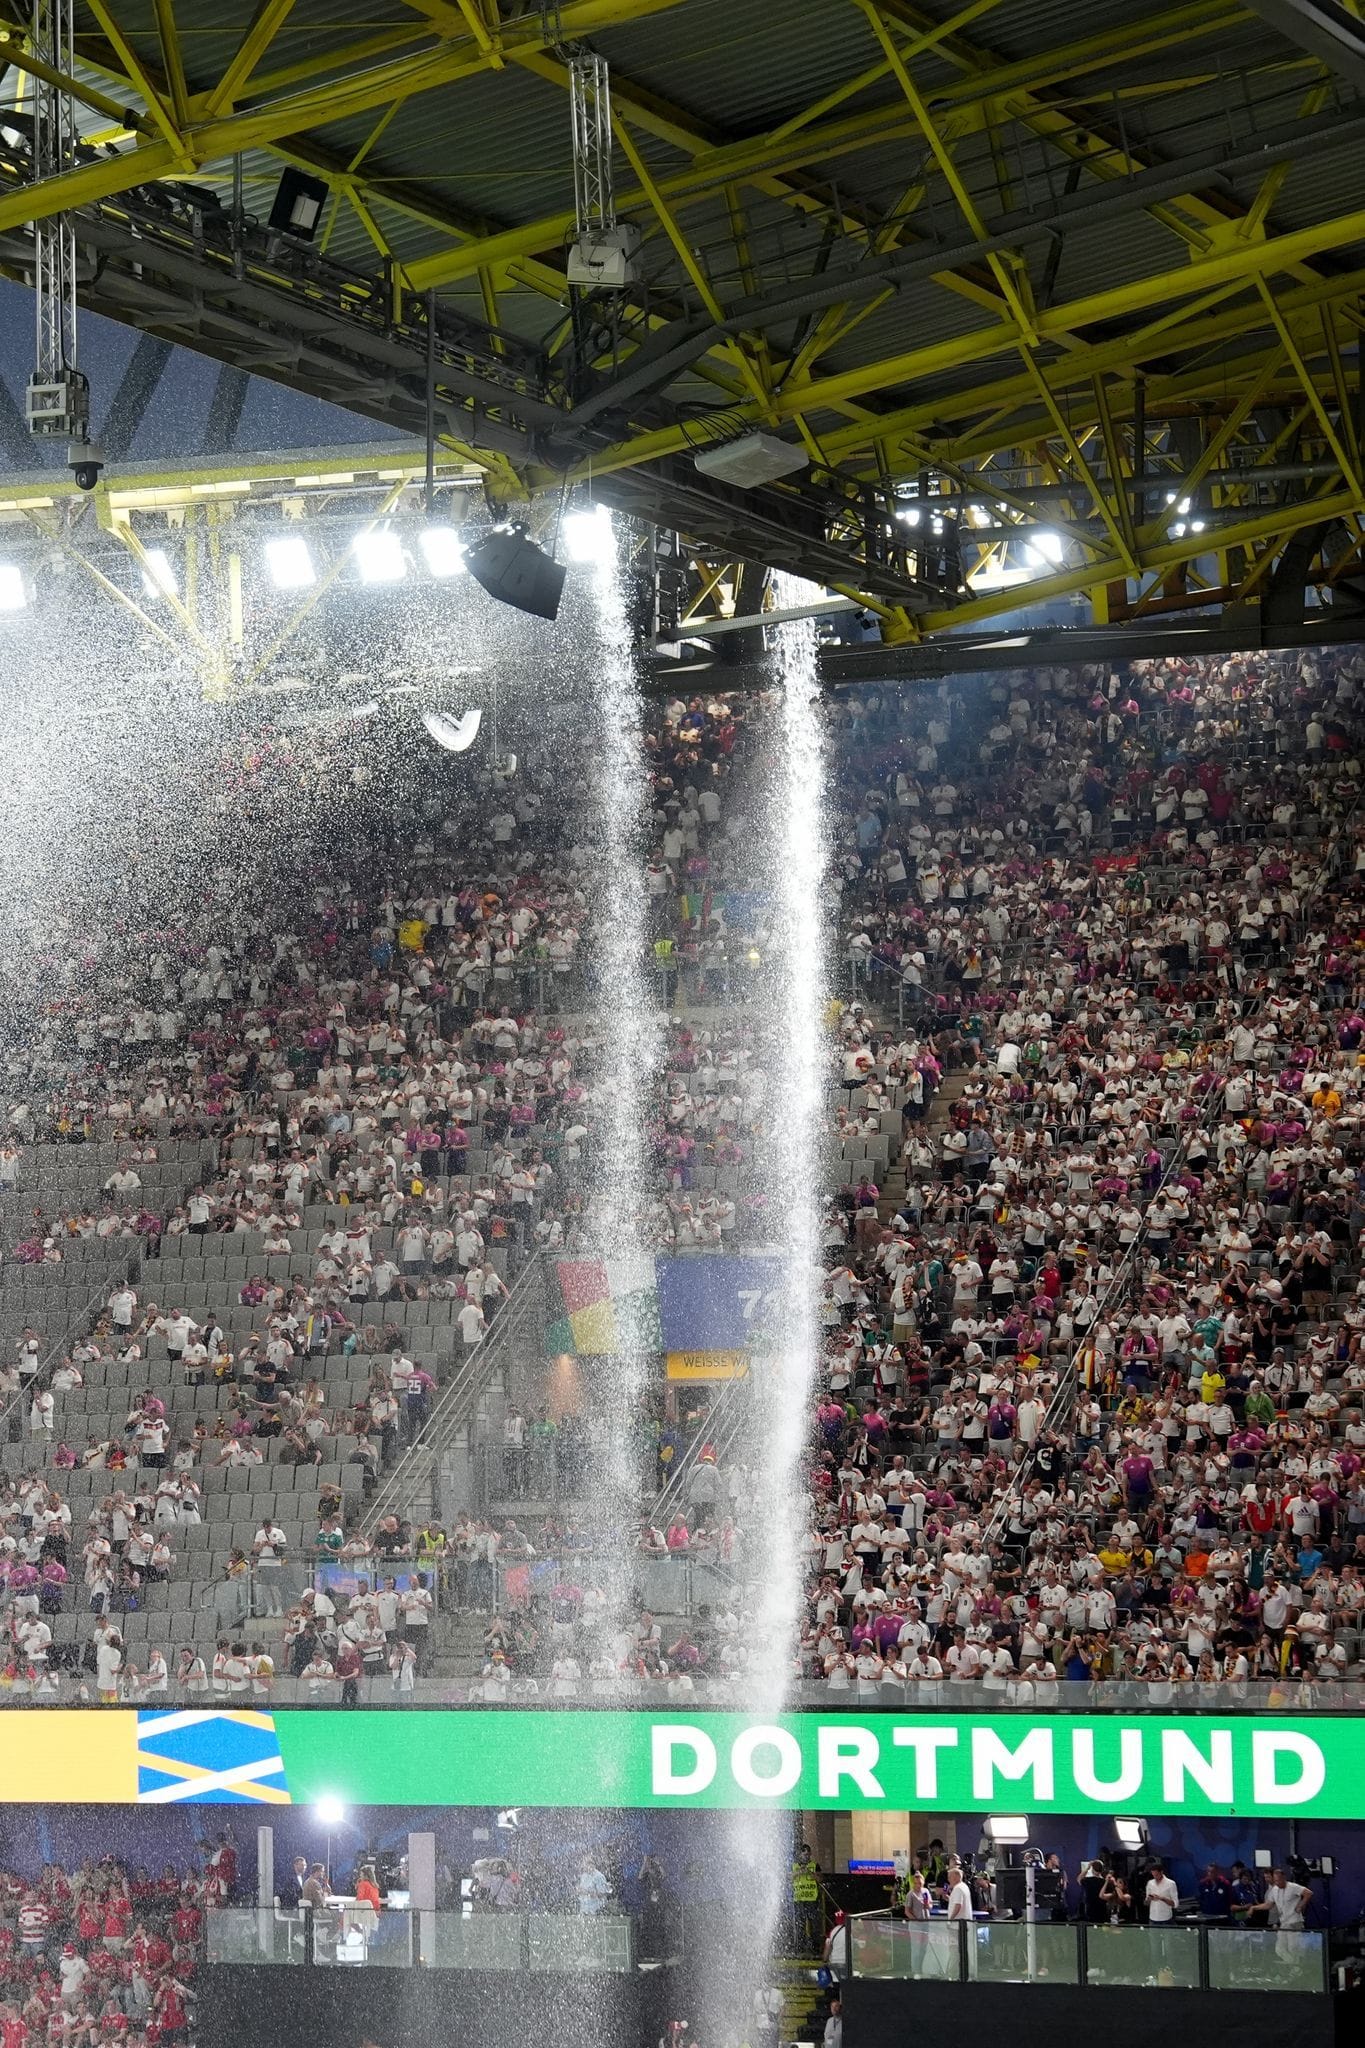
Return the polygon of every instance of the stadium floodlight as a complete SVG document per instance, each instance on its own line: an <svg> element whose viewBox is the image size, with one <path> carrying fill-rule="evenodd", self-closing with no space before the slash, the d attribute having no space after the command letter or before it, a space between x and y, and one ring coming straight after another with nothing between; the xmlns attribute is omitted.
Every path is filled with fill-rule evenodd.
<svg viewBox="0 0 1365 2048"><path fill-rule="evenodd" d="M315 572L310 551L305 540L300 535L285 535L267 541L265 551L268 568L275 587L281 589L297 589L307 587L315 581Z"/></svg>
<svg viewBox="0 0 1365 2048"><path fill-rule="evenodd" d="M1011 1816L993 1815L987 1818L984 1830L994 1843L1002 1845L1022 1846L1028 1842L1029 1824L1027 1816L1015 1815Z"/></svg>
<svg viewBox="0 0 1365 2048"><path fill-rule="evenodd" d="M22 570L15 565L0 562L0 611L12 611L24 608L27 603L27 590Z"/></svg>
<svg viewBox="0 0 1365 2048"><path fill-rule="evenodd" d="M464 753L473 745L481 726L482 710L475 706L457 718L440 711L423 712L423 724L430 735L440 747L453 753Z"/></svg>
<svg viewBox="0 0 1365 2048"><path fill-rule="evenodd" d="M1061 562L1064 551L1064 544L1060 535L1050 530L1043 529L1029 533L1026 557L1033 565L1040 567Z"/></svg>
<svg viewBox="0 0 1365 2048"><path fill-rule="evenodd" d="M454 528L447 525L435 524L424 526L420 532L419 541L427 570L434 578L445 578L464 573L467 565L463 546Z"/></svg>
<svg viewBox="0 0 1365 2048"><path fill-rule="evenodd" d="M352 550L359 569L362 582L368 585L391 583L402 579L406 572L406 561L399 538L391 529L378 528L357 534Z"/></svg>
<svg viewBox="0 0 1365 2048"><path fill-rule="evenodd" d="M566 551L570 560L578 564L597 566L608 560L613 546L613 531L610 513L607 507L595 504L571 512L565 517L563 530Z"/></svg>
<svg viewBox="0 0 1365 2048"><path fill-rule="evenodd" d="M143 583L148 596L177 597L178 585L174 568L166 551L156 546L144 551Z"/></svg>

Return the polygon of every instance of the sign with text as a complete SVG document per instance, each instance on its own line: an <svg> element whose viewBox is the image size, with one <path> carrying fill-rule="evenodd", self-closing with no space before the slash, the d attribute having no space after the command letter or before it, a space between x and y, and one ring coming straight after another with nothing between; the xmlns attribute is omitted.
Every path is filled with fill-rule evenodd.
<svg viewBox="0 0 1365 2048"><path fill-rule="evenodd" d="M1365 1819L1365 1722L1357 1717L831 1713L800 1712L766 1721L736 1713L667 1713L575 1708L334 1709L324 1699L317 1710L18 1711L7 1717L0 1752L0 1800L27 1801L39 1785L46 1799L306 1803L334 1797L349 1805L540 1806L554 1808L784 1808L904 1812L1024 1811L1032 1814Z"/></svg>
<svg viewBox="0 0 1365 2048"><path fill-rule="evenodd" d="M748 1359L742 1352L669 1352L666 1357L666 1375L668 1379L678 1381L728 1380L748 1376Z"/></svg>

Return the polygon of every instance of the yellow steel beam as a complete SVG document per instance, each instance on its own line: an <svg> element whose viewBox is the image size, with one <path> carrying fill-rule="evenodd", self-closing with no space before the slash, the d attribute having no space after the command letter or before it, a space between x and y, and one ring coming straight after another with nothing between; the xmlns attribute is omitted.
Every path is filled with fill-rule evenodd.
<svg viewBox="0 0 1365 2048"><path fill-rule="evenodd" d="M1257 376L1230 411L1216 432L1209 438L1194 465L1183 481L1182 489L1171 504L1161 506L1147 530L1153 542L1160 542L1177 515L1176 508L1180 497L1190 495L1200 487L1205 477L1217 464L1264 397L1285 358L1283 349L1278 347L1268 354Z"/></svg>
<svg viewBox="0 0 1365 2048"><path fill-rule="evenodd" d="M213 117L233 106L249 84L261 61L272 45L293 7L294 0L262 0L226 70L215 86L204 96L197 109L205 118Z"/></svg>
<svg viewBox="0 0 1365 2048"><path fill-rule="evenodd" d="M1343 474L1354 490L1357 502L1364 502L1353 456L1334 425L1314 378L1292 335L1291 331L1263 277L1257 277L1257 288L1283 348L1301 383L1326 441Z"/></svg>
<svg viewBox="0 0 1365 2048"><path fill-rule="evenodd" d="M468 34L412 56L400 57L303 92L223 117L193 120L180 144L193 165L206 166L321 125L329 125L488 70L489 59ZM112 158L66 171L0 197L0 214L9 228L153 181L185 167L172 138L176 131L159 99L148 84L149 110L163 129L163 140L143 143ZM578 36L671 9L682 0L565 0L561 16L564 36ZM141 66L109 15L104 0L90 0L102 28L132 78L141 73ZM514 32L516 41L537 48L545 45L539 28Z"/></svg>
<svg viewBox="0 0 1365 2048"><path fill-rule="evenodd" d="M214 650L199 630L186 605L173 591L158 584L159 597L166 604L201 657L212 657ZM126 519L101 518L101 525L113 534L136 560L147 578L156 583L157 579L146 548Z"/></svg>
<svg viewBox="0 0 1365 2048"><path fill-rule="evenodd" d="M1072 462L1081 477L1119 558L1128 574L1136 574L1137 566L1134 556L1091 467L1030 348L1023 344L1020 351L1025 367Z"/></svg>
<svg viewBox="0 0 1365 2048"><path fill-rule="evenodd" d="M1243 25L1247 16L1239 0L1183 0L1176 6L1058 46L1033 49L1023 58L1005 60L981 46L971 47L952 37L941 45L945 58L957 64L965 76L935 88L934 105L948 107L978 105L1006 94L1041 92L1087 74L1201 38L1215 39L1224 32ZM928 19L908 0L880 0L885 12L915 31Z"/></svg>
<svg viewBox="0 0 1365 2048"><path fill-rule="evenodd" d="M613 81L613 97L637 127L675 145L693 159L686 171L657 179L660 191L670 203L710 193L727 180L763 184L763 180L917 132L909 110L898 103L813 126L819 116L847 96L841 87L764 135L726 143L705 135L694 119L632 83ZM1022 70L1017 63L996 63L974 51L969 59L954 32L956 20L936 24L891 0L881 0L882 12L905 17L910 36L904 55L932 46L956 64L970 67L968 86L935 88L932 110L941 135L951 142L976 126L975 102L996 90L1019 89ZM1209 34L1237 17L1240 10L1231 0L1188 0L1186 5L1162 10L1120 30L1085 39L1052 56L1054 68L1064 77L1073 69L1103 68L1166 48L1192 33ZM493 234L484 246L432 255L413 268L417 288L459 280L485 262L500 263L521 253L541 253L559 246L573 217L566 212ZM523 67L562 84L565 68L543 50L509 51L509 56ZM790 188L772 195L828 212L829 202ZM885 59L850 83L850 94L891 71ZM969 119L945 121L941 109L951 101L969 108ZM1040 104L1035 111L1072 130L1075 124ZM623 209L641 202L639 193L618 196ZM1032 59L1023 69L1029 76L1040 68ZM984 10L970 7L964 17Z"/></svg>
<svg viewBox="0 0 1365 2048"><path fill-rule="evenodd" d="M153 9L162 61L162 71L166 81L170 99L170 108L177 132L183 135L188 122L188 93L179 33L174 17L172 0L153 0Z"/></svg>
<svg viewBox="0 0 1365 2048"><path fill-rule="evenodd" d="M1212 544L1221 550L1250 545L1260 539L1289 536L1303 526L1349 514L1355 502L1350 493L1336 493L1328 497L1301 500L1219 530L1213 543L1207 534L1166 543L1144 554L1142 568L1147 571L1164 570L1208 552ZM985 594L956 607L926 614L917 621L922 633L931 633L984 620L1018 608L1023 601L1031 603L1090 590L1124 577L1123 563L1115 556L1037 579L1025 586L1012 586Z"/></svg>
<svg viewBox="0 0 1365 2048"><path fill-rule="evenodd" d="M711 319L720 325L725 316L704 269L660 193L624 123L613 113L614 135ZM752 397L763 413L769 409L769 396L743 344L735 338L728 343L727 349Z"/></svg>
<svg viewBox="0 0 1365 2048"><path fill-rule="evenodd" d="M887 61L962 215L974 239L983 244L988 240L987 230L974 201L957 168L951 148L914 81L906 63L886 27L875 0L855 0L886 55ZM1036 339L1028 310L1006 258L991 249L985 258L1005 301L1028 345Z"/></svg>
<svg viewBox="0 0 1365 2048"><path fill-rule="evenodd" d="M1255 198L1243 217L1242 232L1249 234L1260 234L1268 212L1280 192L1291 165L1286 158L1270 168L1263 179ZM1306 95L1300 109L1301 115L1306 118L1319 114L1330 98L1331 78L1325 75Z"/></svg>
<svg viewBox="0 0 1365 2048"><path fill-rule="evenodd" d="M890 64L883 58L822 95L819 99L769 132L769 141L782 140L796 133L834 108L859 95L888 75ZM944 40L1001 4L1001 0L971 0L943 23L917 31L901 49L901 55L908 60L935 49Z"/></svg>
<svg viewBox="0 0 1365 2048"><path fill-rule="evenodd" d="M120 101L97 89L87 80L70 78L36 56L24 46L22 27L12 22L0 23L0 57L21 74L58 85L77 102L103 115L112 123L117 134L134 133L149 134L156 126L149 115L139 115Z"/></svg>
<svg viewBox="0 0 1365 2048"><path fill-rule="evenodd" d="M69 559L76 563L102 591L130 613L146 631L162 642L178 656L183 655L184 649L176 639L155 621L125 592L80 551L60 530L41 526L45 536ZM33 524L40 523L34 517Z"/></svg>
<svg viewBox="0 0 1365 2048"><path fill-rule="evenodd" d="M140 60L102 0L89 0L90 9L116 54L129 82L142 98L151 119L161 132L161 144L142 144L127 154L136 155L142 149L167 151L169 163L182 169L189 167L193 160L187 141ZM28 215L21 215L20 219L42 217L42 207L35 207ZM40 191L41 183L24 188L29 193ZM73 171L58 176L76 176ZM40 182L57 183L59 179Z"/></svg>
<svg viewBox="0 0 1365 2048"><path fill-rule="evenodd" d="M1215 250L1176 271L1153 276L1036 312L1034 321L1043 340L1125 318L1161 304L1170 309L1145 328L1079 351L1061 365L1063 382L1136 361L1145 342L1160 334L1166 343L1161 352L1219 335L1219 323L1197 323L1181 333L1179 301L1228 285L1247 284L1289 269L1301 259L1365 240L1365 210L1261 242ZM773 396L779 418L831 407L849 400L1018 351L1023 339L1013 321L1003 321L850 370L788 386ZM702 422L688 430L666 428L638 436L594 455L597 471L629 466L693 445L706 428ZM917 404L877 420L876 435L889 436L902 423L910 427L929 424L963 401L958 393L950 400ZM1359 290L1359 273L1322 280L1281 296L1279 303L1315 304ZM862 422L833 430L826 439L832 460L869 441L868 427ZM1228 317L1222 331L1233 334L1266 326L1264 310L1256 305ZM988 396L1000 403L1009 392L988 386ZM1014 389L1028 389L1032 380L1022 380Z"/></svg>
<svg viewBox="0 0 1365 2048"><path fill-rule="evenodd" d="M335 75L339 70L368 63L373 57L386 55L421 42L430 42L430 26L415 19L411 22L376 31L337 48L313 48L310 53L252 74L252 94L265 97L323 75Z"/></svg>
<svg viewBox="0 0 1365 2048"><path fill-rule="evenodd" d="M1319 309L1319 324L1329 369L1333 394L1337 402L1338 430L1351 461L1351 473L1360 477L1360 448L1355 415L1335 323L1334 309L1324 306Z"/></svg>
<svg viewBox="0 0 1365 2048"><path fill-rule="evenodd" d="M1074 105L1057 106L1039 94L1047 86L1061 81L1056 66L1068 67L1086 47L1084 42L1051 52L1052 75L1040 76L1036 60L1024 60L1033 70L1004 66L996 53L972 40L955 35L944 39L942 54L976 81L1010 76L1017 82L995 102L975 100L989 113L995 104L999 118L1019 121L1073 163L1081 165L1103 182L1124 178L1147 167L1146 157L1109 131L1088 128L1080 121ZM1243 217L1235 201L1215 193L1189 192L1176 205L1155 203L1145 210L1192 250L1204 251L1235 222L1248 236L1262 232L1265 214L1279 186L1273 170L1249 213ZM1177 11L1176 28L1181 40L1207 37L1217 24L1202 7L1191 5ZM913 26L926 19L913 0L877 0L884 12ZM934 97L946 107L956 102L952 87ZM1313 90L1305 105L1312 109Z"/></svg>
<svg viewBox="0 0 1365 2048"><path fill-rule="evenodd" d="M1127 471L1124 462L1119 438L1102 375L1096 375L1091 381L1091 389L1106 459L1110 485L1122 543L1121 552L1130 559L1136 552L1132 502L1126 486Z"/></svg>
<svg viewBox="0 0 1365 2048"><path fill-rule="evenodd" d="M702 607L724 579L727 573L733 570L733 564L725 561L713 569L704 561L694 560L692 566L702 572L704 579L701 586L690 601L689 607L680 623L690 623L700 615Z"/></svg>
<svg viewBox="0 0 1365 2048"><path fill-rule="evenodd" d="M1251 284L1291 269L1298 261L1365 241L1364 208L1261 242L1211 251L1179 269L1139 279L1036 312L1034 318L1040 339L1119 319L1230 284ZM1017 348L1024 338L1011 321L921 346L900 355L813 381L800 392L781 393L778 403L794 406L798 396L803 410L884 389L943 370L958 368ZM1323 281L1334 288L1341 280Z"/></svg>
<svg viewBox="0 0 1365 2048"><path fill-rule="evenodd" d="M879 108L828 129L813 131L800 146L790 141L800 125L794 122L766 137L725 144L690 115L614 71L612 81L612 107L638 129L679 150L691 160L690 170L654 178L654 185L670 206L689 198L708 200L719 189L745 183L799 212L833 221L845 234L864 242L872 237L891 247L904 236L888 234L888 225L824 188L809 188L792 174L828 155L838 156L908 131L912 124L907 110ZM530 227L498 231L489 248L501 261L515 239L542 248L558 247L574 217L565 214L548 217ZM525 52L515 57L519 67L567 89L570 72L556 56L543 52ZM995 311L999 296L968 276L943 272L933 281ZM469 272L459 256L424 259L420 282L449 282ZM642 188L618 194L618 207L625 212L648 198ZM911 210L903 201L897 212L903 216ZM915 40L927 45L935 39L927 36ZM723 167L733 159L733 177Z"/></svg>
<svg viewBox="0 0 1365 2048"><path fill-rule="evenodd" d="M350 550L339 551L321 577L310 587L307 595L243 680L244 686L251 684L263 673L311 613L326 591L339 576L345 566ZM393 510L407 485L407 479L395 483L379 507L358 531L356 538L363 539Z"/></svg>

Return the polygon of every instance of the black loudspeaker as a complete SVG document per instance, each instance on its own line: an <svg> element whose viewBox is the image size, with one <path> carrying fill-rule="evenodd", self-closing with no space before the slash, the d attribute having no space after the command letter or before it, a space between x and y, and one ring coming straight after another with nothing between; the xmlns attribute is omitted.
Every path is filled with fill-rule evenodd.
<svg viewBox="0 0 1365 2048"><path fill-rule="evenodd" d="M523 528L494 531L468 552L465 564L478 583L494 598L516 608L548 620L556 619L567 571L528 539Z"/></svg>

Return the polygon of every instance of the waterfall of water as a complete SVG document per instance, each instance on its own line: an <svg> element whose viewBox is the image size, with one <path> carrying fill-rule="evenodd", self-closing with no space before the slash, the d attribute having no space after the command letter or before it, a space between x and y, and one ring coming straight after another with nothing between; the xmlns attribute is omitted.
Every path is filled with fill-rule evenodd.
<svg viewBox="0 0 1365 2048"><path fill-rule="evenodd" d="M640 1221L650 1198L648 1137L649 1099L663 1044L663 1021L647 974L648 910L644 873L650 785L641 736L642 709L623 596L618 534L593 571L596 623L594 836L601 855L596 887L600 913L595 940L599 1027L605 1043L599 1085L597 1170L592 1210L595 1245L608 1266L612 1297L617 1306L618 1351L603 1363L607 1374L598 1477L603 1588L608 1597L609 1639L631 1620L644 1455L638 1430L655 1374L656 1333L637 1326L630 1304L651 1299L655 1267Z"/></svg>
<svg viewBox="0 0 1365 2048"><path fill-rule="evenodd" d="M803 1589L808 1556L809 1491L805 1463L820 1354L821 1137L827 1090L827 1060L823 1016L828 993L826 768L814 625L796 620L774 630L777 695L765 732L760 833L771 911L758 987L769 1076L765 1139L759 1159L771 1221L770 1240L783 1261L782 1330L771 1355L755 1361L757 1407L740 1538L757 1580L749 1587L745 1709L754 1718L771 1719L787 1705L795 1674ZM773 1984L773 1954L783 1935L789 1893L790 1821L784 1813L736 1815L730 1836L735 1864L745 1872L744 1947L718 1981L711 2032L725 2036L751 2027L756 1997ZM814 593L794 578L778 578L776 603L795 606Z"/></svg>

